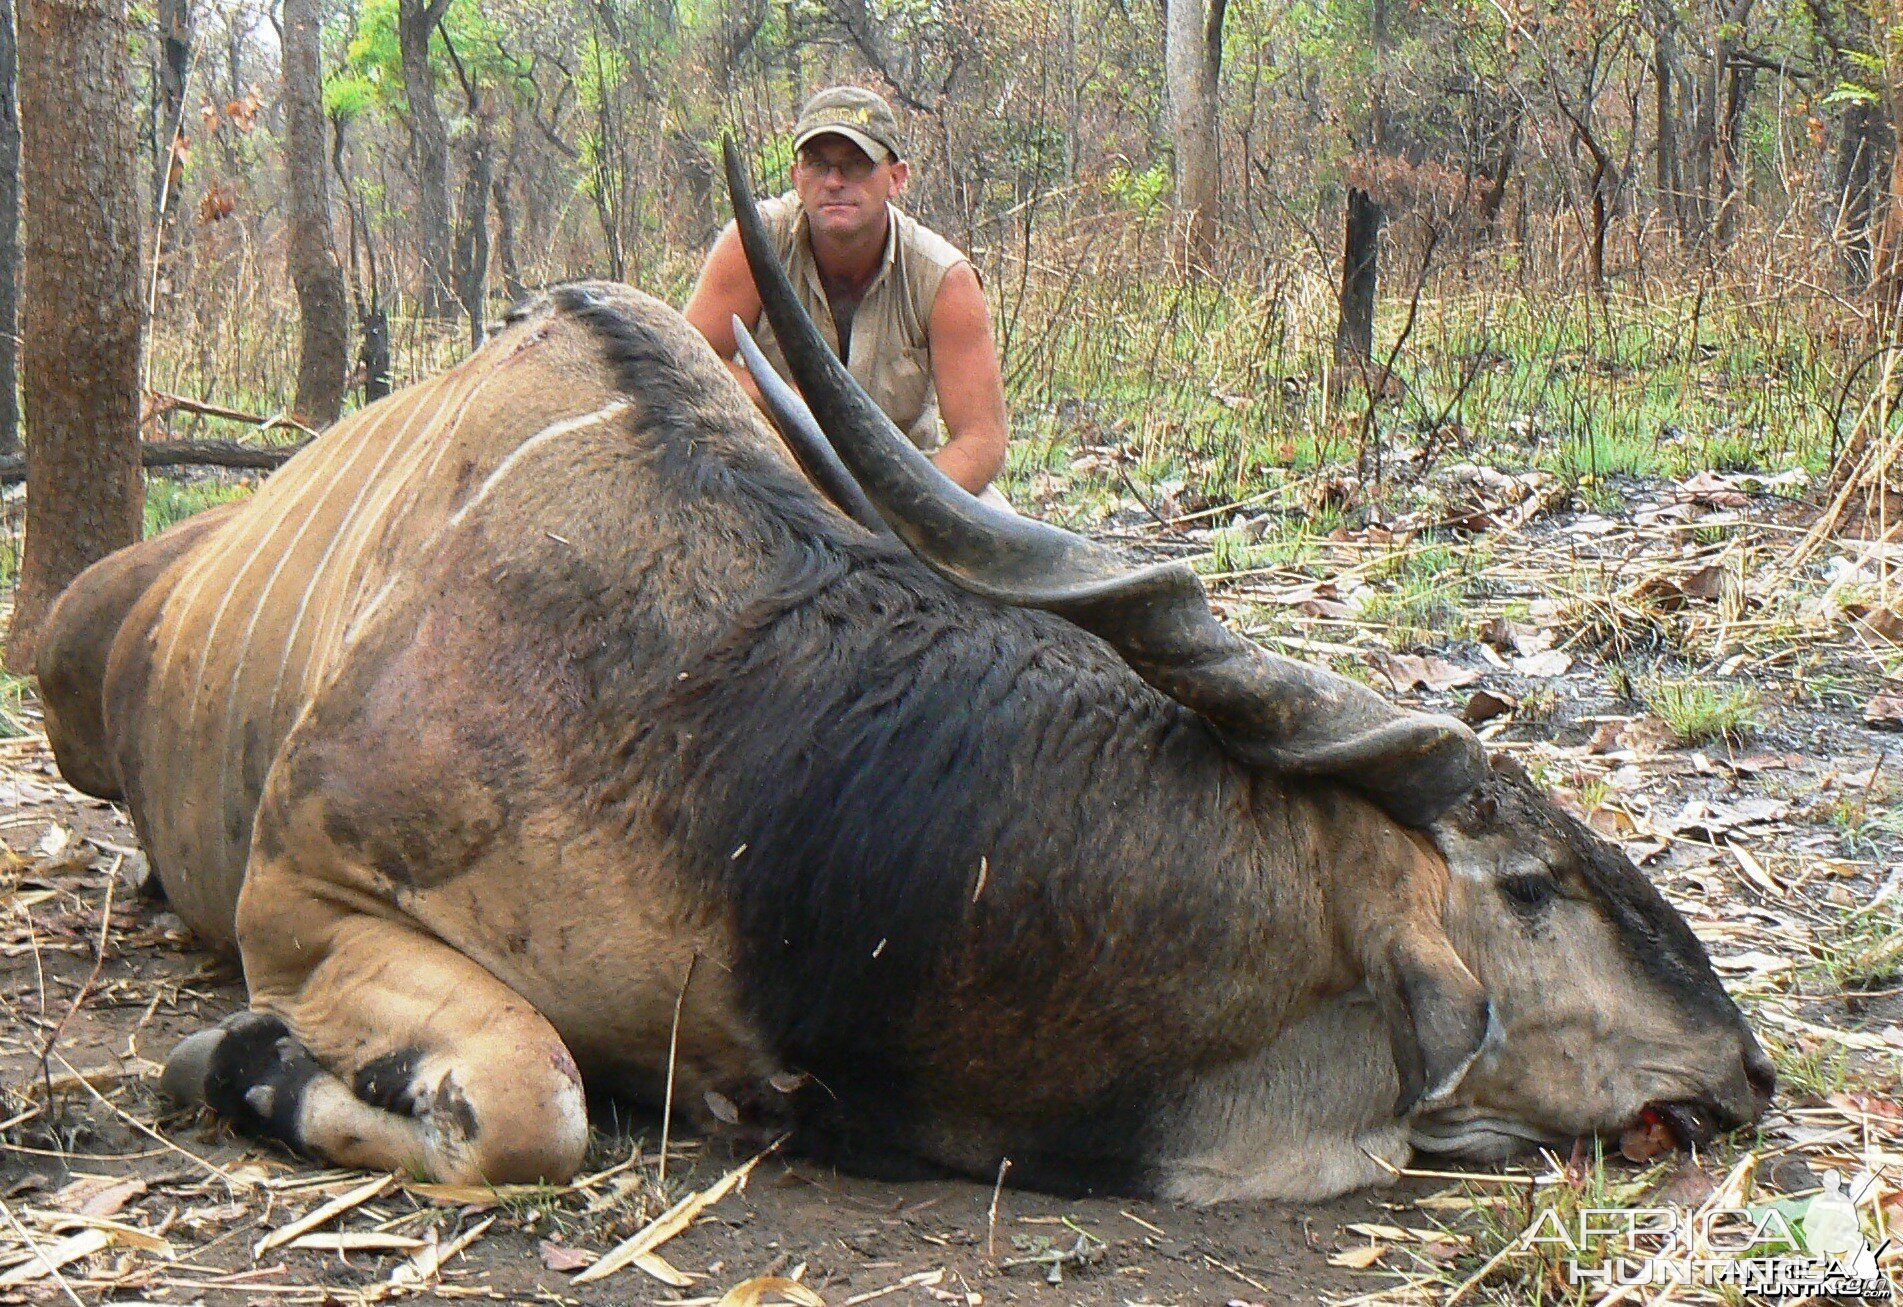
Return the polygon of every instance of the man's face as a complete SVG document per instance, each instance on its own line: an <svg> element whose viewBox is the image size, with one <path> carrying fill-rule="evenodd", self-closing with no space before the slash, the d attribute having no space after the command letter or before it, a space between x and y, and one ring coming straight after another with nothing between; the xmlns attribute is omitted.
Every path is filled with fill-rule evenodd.
<svg viewBox="0 0 1903 1307"><path fill-rule="evenodd" d="M792 168L793 183L815 234L849 241L879 228L887 202L902 189L910 172L904 160L874 162L858 145L843 136L828 134L813 138L802 146Z"/></svg>

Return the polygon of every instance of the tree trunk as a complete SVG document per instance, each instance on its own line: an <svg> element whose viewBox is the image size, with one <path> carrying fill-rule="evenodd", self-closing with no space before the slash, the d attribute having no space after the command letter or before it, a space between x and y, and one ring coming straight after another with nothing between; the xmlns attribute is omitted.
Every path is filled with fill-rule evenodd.
<svg viewBox="0 0 1903 1307"><path fill-rule="evenodd" d="M1176 169L1177 208L1190 259L1208 268L1213 258L1221 201L1218 155L1220 113L1219 96L1222 36L1227 0L1167 0L1165 68Z"/></svg>
<svg viewBox="0 0 1903 1307"><path fill-rule="evenodd" d="M1678 111L1674 103L1674 80L1678 74L1674 18L1668 14L1660 16L1654 57L1656 134L1655 147L1655 183L1658 194L1658 204L1682 233L1685 227L1681 198L1679 148L1677 139Z"/></svg>
<svg viewBox="0 0 1903 1307"><path fill-rule="evenodd" d="M1742 140L1745 111L1754 82L1754 71L1748 66L1734 60L1727 51L1726 91L1718 156L1719 177L1715 202L1716 238L1720 246L1728 246L1733 240L1742 203L1743 173Z"/></svg>
<svg viewBox="0 0 1903 1307"><path fill-rule="evenodd" d="M1873 268L1870 287L1882 332L1886 338L1894 331L1903 315L1903 148L1897 148L1892 154L1887 193L1884 197L1872 257Z"/></svg>
<svg viewBox="0 0 1903 1307"><path fill-rule="evenodd" d="M25 555L6 657L10 669L30 671L40 623L53 600L83 568L141 537L143 496L138 424L142 332L140 159L133 116L125 113L124 96L132 81L124 0L25 0L19 15L19 85L25 206L22 334L28 449L28 492Z"/></svg>
<svg viewBox="0 0 1903 1307"><path fill-rule="evenodd" d="M16 454L19 448L18 341L18 295L20 274L20 142L17 91L18 68L14 0L0 0L0 456Z"/></svg>
<svg viewBox="0 0 1903 1307"><path fill-rule="evenodd" d="M158 89L154 109L158 118L152 188L153 213L163 221L175 207L182 168L182 119L193 35L193 18L190 0L159 0L158 11L159 56Z"/></svg>
<svg viewBox="0 0 1903 1307"><path fill-rule="evenodd" d="M1501 135L1501 143L1489 183L1481 195L1480 212L1485 238L1491 242L1496 233L1499 218L1518 157L1518 149L1523 119L1521 111L1515 110Z"/></svg>
<svg viewBox="0 0 1903 1307"><path fill-rule="evenodd" d="M326 130L321 81L321 14L315 0L283 0L283 97L285 117L284 153L289 216L287 263L300 306L300 355L294 415L308 426L324 427L338 420L344 397L348 342L348 308L342 270L333 248L325 143Z"/></svg>
<svg viewBox="0 0 1903 1307"><path fill-rule="evenodd" d="M514 203L511 193L511 179L514 175L519 154L519 142L512 134L511 145L504 167L495 178L492 197L497 225L497 251L506 297L512 305L526 298L527 291L518 262Z"/></svg>
<svg viewBox="0 0 1903 1307"><path fill-rule="evenodd" d="M510 192L509 179L506 173L497 177L494 183L492 200L495 210L497 229L497 253L506 297L511 304L518 303L527 297L528 291L518 264L514 203Z"/></svg>
<svg viewBox="0 0 1903 1307"><path fill-rule="evenodd" d="M359 369L361 373L366 405L390 394L390 343L387 313L381 304L373 302L360 316Z"/></svg>
<svg viewBox="0 0 1903 1307"><path fill-rule="evenodd" d="M1336 388L1345 387L1351 377L1368 376L1373 356L1373 335L1377 297L1379 239L1385 218L1383 207L1361 188L1350 188L1347 199L1338 326L1335 341Z"/></svg>
<svg viewBox="0 0 1903 1307"><path fill-rule="evenodd" d="M1892 146L1879 106L1859 100L1850 102L1843 115L1832 175L1832 186L1835 233L1840 243L1847 285L1859 292L1870 284L1873 268L1872 236L1878 205L1878 180L1882 166Z"/></svg>
<svg viewBox="0 0 1903 1307"><path fill-rule="evenodd" d="M1717 116L1721 90L1720 74L1715 63L1710 77L1700 76L1694 81L1695 103L1692 114L1693 127L1683 199L1687 219L1684 236L1685 247L1690 251L1709 236L1712 222L1711 196L1718 169L1716 161L1719 146Z"/></svg>
<svg viewBox="0 0 1903 1307"><path fill-rule="evenodd" d="M1701 81L1695 118L1693 177L1690 184L1691 233L1692 240L1725 243L1735 223L1741 156L1739 138L1744 107L1750 88L1735 57L1755 0L1733 0L1717 27L1709 65Z"/></svg>
<svg viewBox="0 0 1903 1307"><path fill-rule="evenodd" d="M467 167L460 201L460 216L455 253L455 290L469 321L472 348L479 348L485 336L485 304L490 258L490 240L488 226L488 202L493 185L492 148L492 122L486 109L477 109L476 127L469 145Z"/></svg>
<svg viewBox="0 0 1903 1307"><path fill-rule="evenodd" d="M448 0L398 0L399 46L419 204L417 216L424 274L422 310L427 317L445 318L454 312L449 201L447 132L437 103L429 53L432 38L448 6Z"/></svg>

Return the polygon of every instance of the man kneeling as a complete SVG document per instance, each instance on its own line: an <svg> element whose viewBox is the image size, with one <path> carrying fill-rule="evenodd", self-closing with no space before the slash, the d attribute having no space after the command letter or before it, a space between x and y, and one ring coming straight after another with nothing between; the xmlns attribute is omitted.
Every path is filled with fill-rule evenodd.
<svg viewBox="0 0 1903 1307"><path fill-rule="evenodd" d="M763 204L760 211L803 306L847 368L898 427L954 482L1000 506L1005 502L990 485L1004 462L1007 424L1000 369L981 283L965 254L892 204L909 179L895 116L880 96L849 85L821 91L808 102L794 130L793 191ZM731 319L736 315L752 331L769 362L790 381L790 371L769 325L735 228L729 224L711 249L684 313L759 403L759 390L739 361Z"/></svg>

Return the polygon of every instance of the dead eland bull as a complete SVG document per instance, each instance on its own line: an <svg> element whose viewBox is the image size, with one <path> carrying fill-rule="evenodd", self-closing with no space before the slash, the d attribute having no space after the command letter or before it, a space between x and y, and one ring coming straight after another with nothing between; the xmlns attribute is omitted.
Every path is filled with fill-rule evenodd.
<svg viewBox="0 0 1903 1307"><path fill-rule="evenodd" d="M50 619L40 665L50 732L64 774L96 795L125 796L166 894L194 931L241 952L252 1007L175 1051L166 1084L250 1130L339 1163L463 1181L562 1180L578 1169L588 1136L582 1084L659 1103L678 1006L677 1110L720 1102L850 1168L889 1175L953 1172L1060 1190L1149 1192L1182 1199L1318 1198L1380 1180L1417 1145L1468 1157L1628 1127L1651 1105L1692 1137L1760 1114L1773 1073L1688 927L1631 865L1448 720L1399 712L1349 681L1265 654L1224 632L1181 566L1122 572L1076 536L990 513L937 476L849 385L775 273L743 189L738 209L773 323L851 477L835 494L884 515L904 544L838 513L796 471L702 339L659 301L607 284L564 287L524 309L469 361L340 423L241 506L113 556L78 580Z"/></svg>

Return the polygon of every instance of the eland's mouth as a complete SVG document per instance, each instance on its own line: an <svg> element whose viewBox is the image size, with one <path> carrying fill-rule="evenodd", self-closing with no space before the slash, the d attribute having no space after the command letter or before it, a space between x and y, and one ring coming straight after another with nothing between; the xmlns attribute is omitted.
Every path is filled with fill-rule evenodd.
<svg viewBox="0 0 1903 1307"><path fill-rule="evenodd" d="M1704 1099L1647 1103L1634 1122L1620 1134L1620 1151L1631 1160L1643 1161L1674 1148L1687 1151L1709 1145L1721 1131L1743 1125L1742 1121L1727 1119L1727 1114L1717 1105Z"/></svg>
<svg viewBox="0 0 1903 1307"><path fill-rule="evenodd" d="M1574 1142L1574 1136L1468 1107L1430 1114L1415 1121L1411 1133L1413 1145L1423 1152L1475 1160L1500 1160L1533 1147L1565 1147ZM1607 1131L1607 1136L1629 1160L1644 1161L1671 1151L1706 1147L1722 1132L1747 1124L1707 1099L1648 1102L1625 1130Z"/></svg>
<svg viewBox="0 0 1903 1307"><path fill-rule="evenodd" d="M1707 1146L1718 1134L1723 1124L1721 1110L1715 1105L1701 1100L1650 1105L1646 1111L1655 1111L1673 1137L1675 1143L1682 1149Z"/></svg>

